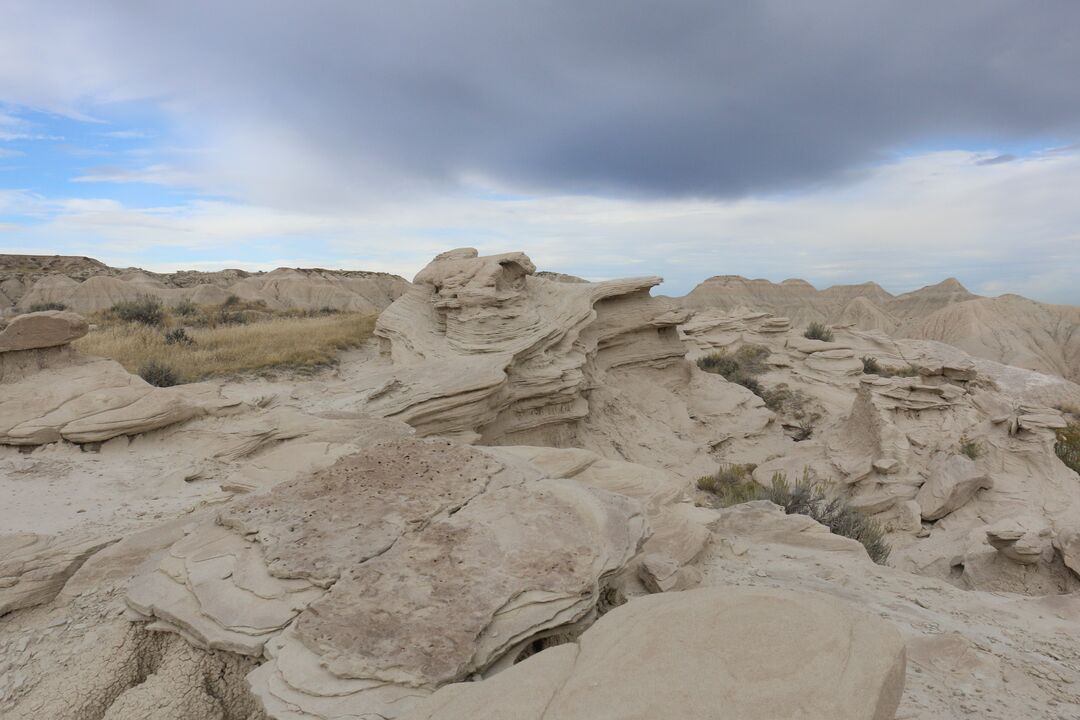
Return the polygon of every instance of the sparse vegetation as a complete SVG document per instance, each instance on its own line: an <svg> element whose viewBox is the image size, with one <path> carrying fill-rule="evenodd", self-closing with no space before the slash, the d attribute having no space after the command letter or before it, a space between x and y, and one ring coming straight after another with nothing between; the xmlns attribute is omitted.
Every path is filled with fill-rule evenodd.
<svg viewBox="0 0 1080 720"><path fill-rule="evenodd" d="M828 499L821 485L810 480L809 470L804 470L803 477L793 485L789 483L785 474L778 472L773 474L769 487L764 487L752 479L754 465L723 465L716 474L700 478L697 483L699 489L709 492L715 496L717 504L724 507L756 500L768 500L784 508L786 513L807 515L828 528L834 533L860 542L875 563L884 564L888 559L891 549L885 538L885 530L878 522L861 514L840 497Z"/></svg>
<svg viewBox="0 0 1080 720"><path fill-rule="evenodd" d="M190 345L194 344L194 340L189 336L184 328L176 328L166 332L164 336L165 343L168 345L180 344L181 345Z"/></svg>
<svg viewBox="0 0 1080 720"><path fill-rule="evenodd" d="M1066 415L1069 415L1074 417L1080 419L1080 407L1066 403L1059 403L1054 406L1054 408Z"/></svg>
<svg viewBox="0 0 1080 720"><path fill-rule="evenodd" d="M733 352L720 350L698 359L697 364L702 370L721 375L730 381L741 385L749 389L760 397L764 397L764 389L754 376L766 372L767 368L764 361L770 353L767 347L756 345L743 345Z"/></svg>
<svg viewBox="0 0 1080 720"><path fill-rule="evenodd" d="M30 306L29 312L37 312L54 310L59 311L67 310L67 306L63 303L57 302L44 302L42 303L35 303Z"/></svg>
<svg viewBox="0 0 1080 720"><path fill-rule="evenodd" d="M183 332L192 342L169 342L166 335L159 330L136 322L118 323L103 326L74 343L81 352L115 359L131 372L137 372L151 361L170 367L181 382L192 382L210 377L275 368L311 368L331 364L340 350L357 346L372 335L375 317L365 315L341 313L336 315L305 317L280 316L244 325L219 325L212 327L191 327Z"/></svg>
<svg viewBox="0 0 1080 720"><path fill-rule="evenodd" d="M165 318L165 310L160 300L149 296L145 296L136 300L116 303L106 313L122 322L139 323L149 326L158 326L162 324Z"/></svg>
<svg viewBox="0 0 1080 720"><path fill-rule="evenodd" d="M156 360L150 360L142 365L138 370L138 374L147 382L152 385L159 387L170 387L179 384L180 380L176 373L168 366Z"/></svg>
<svg viewBox="0 0 1080 720"><path fill-rule="evenodd" d="M1070 423L1066 428L1058 429L1056 435L1055 452L1065 465L1075 472L1080 473L1080 423Z"/></svg>
<svg viewBox="0 0 1080 720"><path fill-rule="evenodd" d="M977 441L970 438L965 434L960 437L959 448L960 453L973 460L981 456L984 450L982 444Z"/></svg>
<svg viewBox="0 0 1080 720"><path fill-rule="evenodd" d="M909 365L899 368L882 366L876 358L871 356L863 356L862 361L864 374L872 374L884 377L913 377L919 374L916 368Z"/></svg>
<svg viewBox="0 0 1080 720"><path fill-rule="evenodd" d="M238 305L242 302L240 297L234 294L230 294L225 300L222 305L223 308L231 308Z"/></svg>
<svg viewBox="0 0 1080 720"><path fill-rule="evenodd" d="M175 315L183 317L190 317L199 314L199 306L190 300L184 299L171 308L171 312Z"/></svg>
<svg viewBox="0 0 1080 720"><path fill-rule="evenodd" d="M697 484L698 488L717 496L719 504L723 507L759 499L760 492L763 488L752 479L751 474L757 466L752 464L726 464L721 466L715 474L704 476L698 479Z"/></svg>
<svg viewBox="0 0 1080 720"><path fill-rule="evenodd" d="M762 397L769 409L796 419L803 419L806 415L805 407L810 399L802 390L792 389L785 383L781 383L765 391Z"/></svg>
<svg viewBox="0 0 1080 720"><path fill-rule="evenodd" d="M822 323L818 322L812 322L807 328L804 333L804 337L811 339L827 342L831 342L835 339L832 330Z"/></svg>

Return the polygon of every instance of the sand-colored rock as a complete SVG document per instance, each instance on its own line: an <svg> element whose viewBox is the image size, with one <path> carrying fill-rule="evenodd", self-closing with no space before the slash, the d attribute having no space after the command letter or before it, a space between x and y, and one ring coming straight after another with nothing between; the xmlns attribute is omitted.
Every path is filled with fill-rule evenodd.
<svg viewBox="0 0 1080 720"><path fill-rule="evenodd" d="M86 537L61 537L32 534L16 534L12 535L0 535L0 617L13 611L49 602L60 592L66 582L91 555L113 542L116 538Z"/></svg>
<svg viewBox="0 0 1080 720"><path fill-rule="evenodd" d="M732 717L770 719L816 717L884 720L893 718L904 687L905 649L899 634L886 623L820 595L783 591L713 588L639 598L607 614L583 635L574 647L548 650L485 682L447 686L404 717L410 720L530 717L539 720L581 720L601 718L645 720L677 713L680 718L714 718L718 708Z"/></svg>
<svg viewBox="0 0 1080 720"><path fill-rule="evenodd" d="M43 311L19 315L12 320L0 332L0 353L58 346L66 344L85 335L89 327L85 319L75 313L59 311Z"/></svg>
<svg viewBox="0 0 1080 720"><path fill-rule="evenodd" d="M210 385L191 385L168 388L157 388L130 374L114 361L83 356L70 356L62 363L2 384L3 394L0 398L0 444L38 445L63 439L78 443L99 442L121 435L137 434L188 420L227 404Z"/></svg>
<svg viewBox="0 0 1080 720"><path fill-rule="evenodd" d="M915 499L921 508L924 520L937 520L962 507L978 490L992 487L992 481L986 473L978 469L974 461L965 456L957 454L938 454L932 459L928 469L928 478Z"/></svg>
<svg viewBox="0 0 1080 720"><path fill-rule="evenodd" d="M883 326L972 301L955 282L896 300L865 285L823 291L813 319L835 324L832 345L806 341L796 301L788 318L761 311L704 309L693 317L649 291L656 278L590 284L541 275L521 252L486 257L461 249L436 258L380 323L380 343L343 354L339 365L307 376L244 377L176 390L200 411L188 420L86 443L0 448L0 532L48 534L48 547L75 546L82 537L124 538L72 568L61 562L40 574L28 564L3 577L50 584L40 604L11 611L0 622L0 716L313 720L367 717L710 717L725 707L740 716L892 716L893 705L880 703L905 645L909 669L896 718L1072 717L1080 713L1080 657L1068 639L1080 632L1077 524L1080 486L1054 453L1054 439L1080 389L1064 379L979 358L942 342L892 338ZM140 383L61 346L0 353L0 389L20 388L18 437L97 438L168 412L170 394L146 396ZM723 509L694 482L720 463L755 463L751 478L767 487L776 472L813 482L882 524L892 548L888 568L873 563L863 544L761 500ZM163 276L131 270L97 274L118 282L90 284L177 297L196 291L212 298L243 281L275 302L319 302L345 285L304 272ZM761 394L694 366L702 353L762 345ZM975 443L975 472L941 472L963 442ZM825 310L834 306L875 323L875 331L839 325ZM883 373L863 374L863 356L875 357ZM791 282L784 293L808 297L808 285ZM85 286L81 275L56 287Z"/></svg>

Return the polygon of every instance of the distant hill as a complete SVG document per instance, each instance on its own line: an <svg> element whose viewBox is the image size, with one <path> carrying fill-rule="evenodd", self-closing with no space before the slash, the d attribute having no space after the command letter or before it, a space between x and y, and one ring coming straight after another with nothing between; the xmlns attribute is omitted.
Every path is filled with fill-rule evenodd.
<svg viewBox="0 0 1080 720"><path fill-rule="evenodd" d="M218 304L233 294L244 300L265 302L270 309L320 309L326 307L344 311L378 312L394 301L410 284L402 278L388 273L345 270L279 268L270 272L249 272L232 268L214 272L184 271L173 273L155 273L135 268L112 268L92 258L66 256L0 255L0 311L9 314L28 310L37 304L58 303L78 312L89 313L105 309L118 302L150 295L170 305L186 300L202 304Z"/></svg>
<svg viewBox="0 0 1080 720"><path fill-rule="evenodd" d="M954 278L907 293L893 296L875 283L833 286L819 291L804 280L786 280L780 283L727 275L708 278L680 300L686 308L752 309L766 311L790 318L795 325L804 326L816 321L868 330L880 330L897 337L937 340L951 344L977 356L1080 381L1080 307L1045 304L1012 294L991 298L973 294Z"/></svg>

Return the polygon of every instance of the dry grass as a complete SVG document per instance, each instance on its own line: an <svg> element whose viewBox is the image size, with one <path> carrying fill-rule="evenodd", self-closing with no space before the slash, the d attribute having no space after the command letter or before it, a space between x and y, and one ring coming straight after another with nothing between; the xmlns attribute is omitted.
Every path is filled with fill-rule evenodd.
<svg viewBox="0 0 1080 720"><path fill-rule="evenodd" d="M113 358L134 374L151 362L169 368L185 383L210 377L277 368L311 368L332 363L339 351L357 346L372 335L375 317L356 314L334 314L310 317L278 317L248 324L189 329L186 333L191 343L167 342L163 329L135 323L120 323L100 327L74 343L82 353Z"/></svg>

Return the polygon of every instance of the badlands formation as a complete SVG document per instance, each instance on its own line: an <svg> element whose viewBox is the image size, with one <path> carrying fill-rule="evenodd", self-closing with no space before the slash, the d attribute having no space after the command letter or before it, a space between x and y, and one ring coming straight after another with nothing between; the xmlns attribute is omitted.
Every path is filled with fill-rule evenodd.
<svg viewBox="0 0 1080 720"><path fill-rule="evenodd" d="M761 279L752 280L737 276L715 276L698 285L682 300L687 308L714 308L728 311L763 310L787 317L802 328L813 321L843 325L862 330L880 330L894 337L933 340L949 343L975 356L1080 381L1080 308L1041 303L1013 294L990 298L972 294L954 278L895 297L874 283L835 286L819 291L803 280L787 280L777 284Z"/></svg>
<svg viewBox="0 0 1080 720"><path fill-rule="evenodd" d="M88 330L82 317L62 310L20 314L0 332L0 718L371 720L744 718L755 719L1077 718L1080 711L1080 479L1055 454L1055 435L1080 403L1080 387L1062 376L1018 367L927 338L898 339L890 327L836 321L823 304L766 312L717 295L676 300L651 295L657 276L591 283L539 272L522 252L487 257L464 248L439 255L382 310L372 345L344 354L336 367L314 376L243 378L154 389L110 360L79 356L68 344ZM765 487L777 471L810 480L884 526L892 550L886 565L874 564L863 545L763 499L721 508L695 481L731 464L753 464L752 480ZM698 368L698 357L760 346L760 385L801 401L770 406L746 386ZM834 323L832 342L804 338L807 317ZM874 357L883 371L864 373L863 356Z"/></svg>
<svg viewBox="0 0 1080 720"><path fill-rule="evenodd" d="M263 302L269 310L316 310L324 308L353 312L378 312L403 293L408 283L398 276L377 272L280 268L267 273L250 273L239 269L214 272L183 271L169 274L153 273L135 268L115 269L89 257L0 255L0 314L11 315L45 305L63 305L65 309L80 313L91 313L107 309L117 303L131 301L150 296L169 306L188 301L205 305L220 304L232 295L249 302Z"/></svg>

